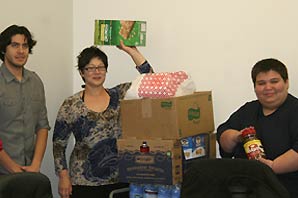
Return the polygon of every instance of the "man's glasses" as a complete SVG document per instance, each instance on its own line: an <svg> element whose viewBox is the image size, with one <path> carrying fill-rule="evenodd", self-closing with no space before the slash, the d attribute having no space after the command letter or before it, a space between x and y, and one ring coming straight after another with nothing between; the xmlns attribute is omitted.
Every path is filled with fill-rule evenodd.
<svg viewBox="0 0 298 198"><path fill-rule="evenodd" d="M91 72L102 71L100 72L106 71L106 67L104 66L88 66L84 68L86 71Z"/></svg>

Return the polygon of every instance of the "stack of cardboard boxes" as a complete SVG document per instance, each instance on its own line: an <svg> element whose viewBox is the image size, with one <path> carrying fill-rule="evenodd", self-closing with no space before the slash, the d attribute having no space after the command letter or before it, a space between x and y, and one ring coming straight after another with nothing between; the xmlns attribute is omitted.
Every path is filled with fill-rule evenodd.
<svg viewBox="0 0 298 198"><path fill-rule="evenodd" d="M216 156L215 149L214 121L213 114L212 95L210 90L203 92L199 92L189 95L164 99L145 99L125 100L121 101L122 138L118 140L119 164L120 181L131 183L143 183L172 185L182 182L183 174L187 161L196 158L212 158ZM140 151L140 147L144 141L149 147L149 152L144 153Z"/></svg>

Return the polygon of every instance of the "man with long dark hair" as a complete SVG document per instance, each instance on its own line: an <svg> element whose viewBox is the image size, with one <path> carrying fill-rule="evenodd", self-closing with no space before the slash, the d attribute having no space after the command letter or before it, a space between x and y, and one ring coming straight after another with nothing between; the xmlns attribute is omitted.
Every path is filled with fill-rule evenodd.
<svg viewBox="0 0 298 198"><path fill-rule="evenodd" d="M25 26L11 25L0 34L0 57L3 62L0 68L0 138L3 142L3 148L7 154L4 157L0 155L0 174L5 174L17 172L39 172L45 151L47 142L48 132L50 128L47 116L47 111L45 103L45 96L43 83L39 77L35 72L30 71L24 67L32 50L36 43L28 29Z"/></svg>

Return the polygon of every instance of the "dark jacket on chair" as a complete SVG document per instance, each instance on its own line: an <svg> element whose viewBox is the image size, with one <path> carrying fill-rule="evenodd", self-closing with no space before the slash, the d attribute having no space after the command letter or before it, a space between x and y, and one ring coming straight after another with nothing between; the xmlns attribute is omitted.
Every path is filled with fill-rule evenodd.
<svg viewBox="0 0 298 198"><path fill-rule="evenodd" d="M288 191L285 188L279 181L273 171L266 165L255 160L239 159L200 159L193 163L186 173L184 174L182 186L182 198L249 198L290 198Z"/></svg>
<svg viewBox="0 0 298 198"><path fill-rule="evenodd" d="M36 173L24 172L23 173L19 173L4 175L0 175L0 198L53 198L52 194L50 181L49 181L48 177L40 173Z"/></svg>

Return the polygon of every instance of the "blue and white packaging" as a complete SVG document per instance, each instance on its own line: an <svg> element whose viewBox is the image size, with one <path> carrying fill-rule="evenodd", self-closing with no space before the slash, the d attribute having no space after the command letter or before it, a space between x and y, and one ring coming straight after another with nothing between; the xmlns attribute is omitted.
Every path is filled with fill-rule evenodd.
<svg viewBox="0 0 298 198"><path fill-rule="evenodd" d="M135 183L131 183L129 187L130 191L129 192L129 198L143 198L143 194L144 188L143 190L143 185Z"/></svg>
<svg viewBox="0 0 298 198"><path fill-rule="evenodd" d="M159 185L158 188L158 198L170 198L171 196L171 192L172 192L171 190L171 186L167 185Z"/></svg>

